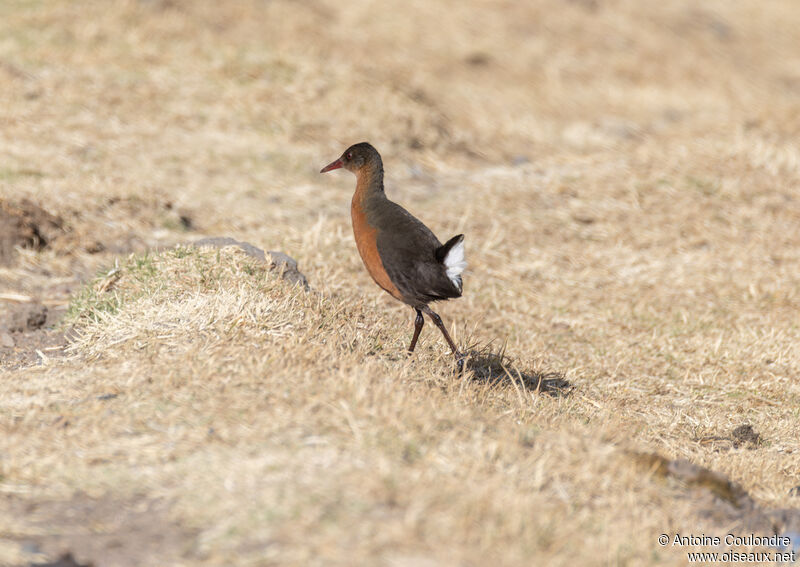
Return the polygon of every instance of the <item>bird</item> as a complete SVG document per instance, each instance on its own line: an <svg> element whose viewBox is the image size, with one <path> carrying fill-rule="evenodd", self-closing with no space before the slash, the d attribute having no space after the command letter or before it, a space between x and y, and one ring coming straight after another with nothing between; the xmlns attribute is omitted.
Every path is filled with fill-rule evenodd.
<svg viewBox="0 0 800 567"><path fill-rule="evenodd" d="M413 353L424 324L424 312L440 330L457 360L459 368L463 368L463 357L438 314L430 308L429 303L461 297L463 291L462 274L467 265L465 258L464 235L459 234L442 243L429 228L400 205L388 199L385 193L383 163L379 153L369 142L361 142L348 147L339 158L320 170L320 174L342 168L355 174L357 183L351 203L351 217L357 249L368 272L377 285L396 299L408 305L415 311L414 330L408 352Z"/></svg>

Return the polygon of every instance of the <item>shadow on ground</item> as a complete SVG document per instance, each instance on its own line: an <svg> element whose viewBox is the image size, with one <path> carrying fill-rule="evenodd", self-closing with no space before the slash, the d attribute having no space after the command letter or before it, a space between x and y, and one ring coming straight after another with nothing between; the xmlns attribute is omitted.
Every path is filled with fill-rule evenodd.
<svg viewBox="0 0 800 567"><path fill-rule="evenodd" d="M481 350L469 350L466 357L465 370L471 372L475 381L488 382L494 385L510 384L517 388L522 387L526 390L538 393L544 393L554 396L565 396L570 394L575 387L564 378L563 373L551 371L533 370L524 371L518 368L512 359L506 356L504 349L495 351L488 346Z"/></svg>
<svg viewBox="0 0 800 567"><path fill-rule="evenodd" d="M640 468L656 478L674 482L682 489L683 493L697 505L702 517L712 520L715 524L727 526L727 530L735 530L740 533L763 534L782 534L791 540L788 549L800 550L800 509L792 508L771 509L760 506L744 488L725 475L697 465L683 459L668 459L656 453L636 451L625 451L626 455Z"/></svg>

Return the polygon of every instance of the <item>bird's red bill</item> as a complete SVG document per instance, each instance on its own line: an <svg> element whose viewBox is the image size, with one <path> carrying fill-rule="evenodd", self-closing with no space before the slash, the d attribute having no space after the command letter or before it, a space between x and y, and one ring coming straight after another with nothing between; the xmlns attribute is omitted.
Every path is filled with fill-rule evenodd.
<svg viewBox="0 0 800 567"><path fill-rule="evenodd" d="M342 163L341 159L338 159L321 169L320 173L324 173L333 170L343 167L343 163Z"/></svg>

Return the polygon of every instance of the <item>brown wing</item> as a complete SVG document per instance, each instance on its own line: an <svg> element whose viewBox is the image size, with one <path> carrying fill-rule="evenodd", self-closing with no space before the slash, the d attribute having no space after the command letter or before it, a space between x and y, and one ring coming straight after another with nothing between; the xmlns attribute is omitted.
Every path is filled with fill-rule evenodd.
<svg viewBox="0 0 800 567"><path fill-rule="evenodd" d="M461 293L447 276L445 266L437 257L437 252L443 246L436 236L420 221L396 203L386 200L376 209L370 212L376 216L376 225L381 227L377 235L377 248L384 267L390 278L411 305L422 305L433 301L459 297Z"/></svg>

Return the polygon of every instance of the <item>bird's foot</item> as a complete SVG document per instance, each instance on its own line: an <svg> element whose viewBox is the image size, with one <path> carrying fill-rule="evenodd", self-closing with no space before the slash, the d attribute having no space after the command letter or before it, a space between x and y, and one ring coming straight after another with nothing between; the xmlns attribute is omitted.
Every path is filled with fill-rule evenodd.
<svg viewBox="0 0 800 567"><path fill-rule="evenodd" d="M465 362L469 356L465 353L458 352L455 354L456 358L457 371L460 375L464 371L465 367Z"/></svg>

